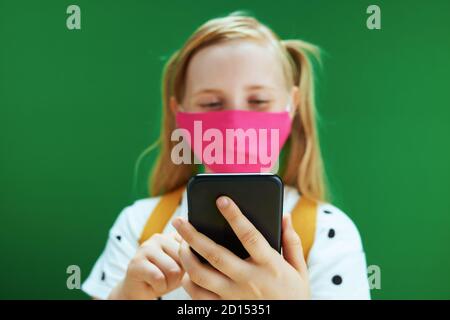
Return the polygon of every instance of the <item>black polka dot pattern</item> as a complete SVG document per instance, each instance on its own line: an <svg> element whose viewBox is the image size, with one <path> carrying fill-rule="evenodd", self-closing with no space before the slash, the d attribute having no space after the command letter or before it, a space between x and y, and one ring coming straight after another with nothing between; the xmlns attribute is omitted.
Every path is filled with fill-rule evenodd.
<svg viewBox="0 0 450 320"><path fill-rule="evenodd" d="M342 284L343 280L341 276L339 275L335 275L331 278L331 282L335 285L338 286ZM334 228L329 228L328 231L327 235L330 240L336 236L336 232ZM332 211L327 209L324 209L323 212L324 213L328 215L332 214Z"/></svg>
<svg viewBox="0 0 450 320"><path fill-rule="evenodd" d="M116 238L118 241L121 241L121 235L117 235Z"/></svg>
<svg viewBox="0 0 450 320"><path fill-rule="evenodd" d="M106 272L102 272L101 276L101 280L104 281L105 281L106 276L105 273Z"/></svg>
<svg viewBox="0 0 450 320"><path fill-rule="evenodd" d="M332 283L336 285L340 285L342 282L343 281L341 276L337 275L335 275L334 277L333 275L332 282Z"/></svg>
<svg viewBox="0 0 450 320"><path fill-rule="evenodd" d="M331 238L335 237L335 231L332 227L331 229L329 229L328 233L328 237Z"/></svg>

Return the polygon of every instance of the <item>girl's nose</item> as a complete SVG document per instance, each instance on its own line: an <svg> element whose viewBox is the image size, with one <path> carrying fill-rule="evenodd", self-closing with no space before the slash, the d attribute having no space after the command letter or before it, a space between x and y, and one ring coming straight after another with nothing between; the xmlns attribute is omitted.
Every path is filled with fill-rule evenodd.
<svg viewBox="0 0 450 320"><path fill-rule="evenodd" d="M229 101L231 102L227 105L227 109L232 110L247 110L249 109L249 105L248 107L246 99L239 97L234 97L234 98Z"/></svg>

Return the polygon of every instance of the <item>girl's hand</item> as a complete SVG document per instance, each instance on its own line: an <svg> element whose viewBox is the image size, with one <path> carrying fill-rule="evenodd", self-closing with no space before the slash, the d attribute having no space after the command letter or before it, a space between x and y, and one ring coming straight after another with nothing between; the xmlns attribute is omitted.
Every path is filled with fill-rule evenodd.
<svg viewBox="0 0 450 320"><path fill-rule="evenodd" d="M300 239L292 226L290 218L283 218L282 240L283 256L273 249L261 234L241 212L237 206L230 198L223 196L217 199L217 206L249 254L250 258L243 260L224 247L219 245L198 231L187 221L177 217L173 223L178 232L184 239L181 244L179 254L182 265L187 274L183 277L183 286L193 299L310 299L307 267L304 258ZM208 261L211 265L202 264L190 250L189 245Z"/></svg>
<svg viewBox="0 0 450 320"><path fill-rule="evenodd" d="M133 259L130 261L125 279L118 284L111 292L109 299L154 299L162 295L179 287L184 273L178 254L181 238L176 234L168 235L160 234L156 234L141 245Z"/></svg>

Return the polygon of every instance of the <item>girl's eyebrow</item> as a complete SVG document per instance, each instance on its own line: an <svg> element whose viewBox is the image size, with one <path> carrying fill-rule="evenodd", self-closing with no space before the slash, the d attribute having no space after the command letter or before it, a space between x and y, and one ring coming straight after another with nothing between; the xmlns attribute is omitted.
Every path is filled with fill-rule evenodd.
<svg viewBox="0 0 450 320"><path fill-rule="evenodd" d="M205 93L210 93L221 94L223 91L219 89L209 88L205 88L207 89L201 89L195 92L193 95L197 95Z"/></svg>
<svg viewBox="0 0 450 320"><path fill-rule="evenodd" d="M276 91L274 90L277 90L273 87L261 84L256 84L252 85L249 85L244 88L248 91L255 90L267 89L266 90ZM201 89L195 92L194 95L197 95L205 93L220 94L224 93L223 92L223 90L212 88L203 88L205 89Z"/></svg>
<svg viewBox="0 0 450 320"><path fill-rule="evenodd" d="M248 90L255 90L264 89L273 90L271 91L277 90L273 87L269 86L260 84L255 84L257 85L249 85L245 87L247 91Z"/></svg>

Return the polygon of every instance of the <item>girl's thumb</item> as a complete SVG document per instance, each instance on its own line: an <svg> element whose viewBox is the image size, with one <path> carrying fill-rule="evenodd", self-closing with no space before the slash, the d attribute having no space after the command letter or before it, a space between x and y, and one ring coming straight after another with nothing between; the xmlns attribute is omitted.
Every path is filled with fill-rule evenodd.
<svg viewBox="0 0 450 320"><path fill-rule="evenodd" d="M303 250L300 237L299 236L294 229L292 223L290 215L283 217L282 232L282 247L283 255L286 261L291 264L294 268L302 274L302 275L307 272L307 268L303 253Z"/></svg>

